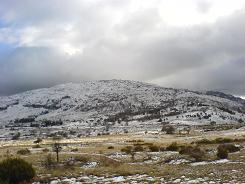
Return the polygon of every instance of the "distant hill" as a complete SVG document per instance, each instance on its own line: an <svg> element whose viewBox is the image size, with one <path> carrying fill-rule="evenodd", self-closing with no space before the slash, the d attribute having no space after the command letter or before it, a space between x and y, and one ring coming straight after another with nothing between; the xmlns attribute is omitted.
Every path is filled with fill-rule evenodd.
<svg viewBox="0 0 245 184"><path fill-rule="evenodd" d="M245 114L245 102L243 99L219 92L208 91L206 92L200 92L183 89L166 88L151 84L141 82L125 80L102 80L100 81L93 81L77 83L70 83L59 85L49 88L33 90L10 96L0 97L0 125L5 126L38 126L39 123L43 126L59 126L76 122L78 127L80 122L82 124L89 124L90 127L97 126L106 126L107 122L136 121L146 121L154 119L159 119L173 123L190 123L194 122L198 124L213 122L220 123L241 123L245 121L244 112Z"/></svg>

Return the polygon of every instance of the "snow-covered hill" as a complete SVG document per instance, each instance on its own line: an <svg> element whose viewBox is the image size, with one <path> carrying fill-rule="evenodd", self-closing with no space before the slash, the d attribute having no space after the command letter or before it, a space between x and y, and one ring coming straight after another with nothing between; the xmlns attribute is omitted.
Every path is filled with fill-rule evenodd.
<svg viewBox="0 0 245 184"><path fill-rule="evenodd" d="M86 126L106 126L110 123L131 122L139 121L144 122L154 119L161 119L173 123L185 123L190 124L195 123L199 124L214 121L217 123L241 123L245 121L245 101L236 97L218 92L198 92L181 89L164 88L159 86L140 82L124 80L105 80L101 81L93 81L77 83L71 83L59 85L53 87L29 91L19 94L4 97L0 97L0 126L17 127L30 126L34 127L40 125L44 127L51 126L67 125Z"/></svg>

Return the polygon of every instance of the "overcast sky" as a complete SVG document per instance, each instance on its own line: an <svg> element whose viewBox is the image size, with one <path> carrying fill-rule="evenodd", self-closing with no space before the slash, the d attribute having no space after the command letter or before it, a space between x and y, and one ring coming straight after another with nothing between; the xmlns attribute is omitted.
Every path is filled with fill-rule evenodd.
<svg viewBox="0 0 245 184"><path fill-rule="evenodd" d="M129 79L149 82L168 87L187 88L197 90L216 90L245 97L245 0L104 0L0 0L0 95L5 95L36 88L45 87L67 82L77 82L85 80L116 79Z"/></svg>

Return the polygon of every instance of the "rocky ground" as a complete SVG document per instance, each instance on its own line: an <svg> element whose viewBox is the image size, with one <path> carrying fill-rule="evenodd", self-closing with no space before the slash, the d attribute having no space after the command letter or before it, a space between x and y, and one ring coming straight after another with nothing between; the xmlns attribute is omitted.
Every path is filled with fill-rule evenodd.
<svg viewBox="0 0 245 184"><path fill-rule="evenodd" d="M148 175L144 174L143 175L137 174L138 175L124 176L104 176L100 177L92 175L81 175L80 177L76 178L54 178L50 183L50 184L54 184L65 183L72 184L93 183L98 183L102 184L109 183L107 184L114 183L125 183L136 184L140 183L143 184L154 183L165 184L169 183L184 184L236 184L242 184L245 182L238 181L235 178L230 180L225 181L221 181L219 178L213 179L207 176L202 178L200 177L193 179L189 178L184 175L179 178L167 180L163 177L152 177ZM32 184L41 184L40 182L36 182ZM213 173L208 174L212 176L213 176ZM236 172L235 170L232 172Z"/></svg>

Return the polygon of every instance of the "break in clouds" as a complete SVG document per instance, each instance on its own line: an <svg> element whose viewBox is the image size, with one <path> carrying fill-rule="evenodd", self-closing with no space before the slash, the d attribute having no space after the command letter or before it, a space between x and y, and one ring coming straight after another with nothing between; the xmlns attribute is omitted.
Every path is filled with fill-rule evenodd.
<svg viewBox="0 0 245 184"><path fill-rule="evenodd" d="M115 79L129 79L155 83L167 87L188 88L196 90L216 90L241 96L245 96L245 6L245 2L228 0L221 1L193 0L179 1L155 0L151 1L141 0L76 0L69 1L63 0L44 0L40 1L26 0L1 0L0 7L0 94L5 95L42 87L48 87L56 84L68 82L77 82L85 80Z"/></svg>

